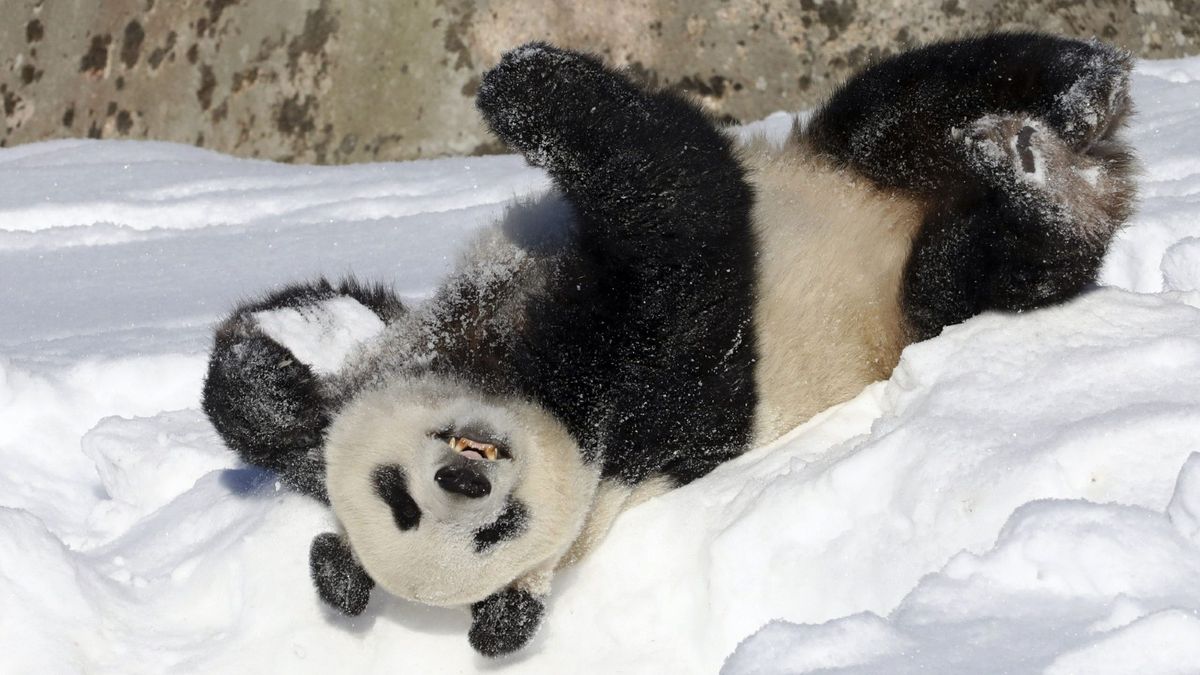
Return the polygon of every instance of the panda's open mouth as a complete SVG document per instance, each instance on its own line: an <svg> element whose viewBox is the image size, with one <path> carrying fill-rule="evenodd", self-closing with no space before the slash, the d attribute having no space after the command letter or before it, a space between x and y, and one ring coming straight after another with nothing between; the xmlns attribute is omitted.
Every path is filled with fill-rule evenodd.
<svg viewBox="0 0 1200 675"><path fill-rule="evenodd" d="M464 458L472 460L488 460L493 461L501 459L511 459L511 454L502 442L477 440L452 430L445 430L433 434L434 437L447 443L449 448Z"/></svg>
<svg viewBox="0 0 1200 675"><path fill-rule="evenodd" d="M477 441L463 437L450 437L449 444L452 449L459 453L460 456L470 459L483 460L481 459L494 460L499 459L499 450L496 445Z"/></svg>

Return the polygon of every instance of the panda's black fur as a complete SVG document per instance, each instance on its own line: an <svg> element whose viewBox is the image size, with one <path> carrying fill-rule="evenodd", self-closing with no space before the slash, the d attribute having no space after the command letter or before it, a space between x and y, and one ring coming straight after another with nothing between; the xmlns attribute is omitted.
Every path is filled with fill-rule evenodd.
<svg viewBox="0 0 1200 675"><path fill-rule="evenodd" d="M204 391L204 410L230 447L246 461L279 472L287 486L332 504L350 539L321 534L309 554L320 597L349 614L361 612L374 581L421 601L472 605L471 645L489 657L524 646L540 621L550 573L586 552L624 505L658 490L685 484L891 371L902 347L985 310L1027 310L1063 301L1093 282L1110 238L1128 215L1133 194L1131 151L1116 136L1128 113L1128 54L1101 44L1033 34L995 34L932 45L878 62L845 83L781 148L739 143L689 100L669 91L648 90L593 57L534 43L510 52L482 78L476 105L496 135L551 175L556 192L514 209L424 307L406 309L389 291L352 282L299 284L237 308L218 330ZM262 311L309 307L338 297L354 298L388 328L337 375L319 375L259 328L255 318ZM502 560L533 540L541 556L479 592L463 588L463 577L426 584L440 570L395 569L388 556L409 554L404 543L369 551L379 538L423 535L459 511L466 514L448 530L449 550L421 539L433 561L462 549L466 566ZM557 454L484 462L445 449L460 436L498 447L529 430ZM422 420L394 461L364 426L395 424L407 414ZM585 514L547 525L549 495L568 500L575 485ZM434 423L439 404L458 405L455 421ZM450 516L424 517L424 508L450 508ZM529 487L531 471L554 483ZM340 470L354 486L327 483Z"/></svg>

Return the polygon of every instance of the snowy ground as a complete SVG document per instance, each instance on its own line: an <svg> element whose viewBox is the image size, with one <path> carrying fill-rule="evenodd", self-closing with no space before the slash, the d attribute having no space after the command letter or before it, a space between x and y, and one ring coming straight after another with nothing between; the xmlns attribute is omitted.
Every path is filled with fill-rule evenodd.
<svg viewBox="0 0 1200 675"><path fill-rule="evenodd" d="M197 410L211 323L237 300L289 280L346 273L392 281L406 298L417 300L435 286L469 232L498 215L505 200L546 186L545 178L512 156L328 168L274 165L167 144L66 141L0 150L0 565L0 672L467 672L480 670L648 672L905 672L1200 673L1200 454L1200 244L1200 59L1141 64L1133 86L1140 113L1130 133L1146 164L1140 209L1109 255L1100 289L1065 307L1022 316L983 316L907 350L893 378L703 480L626 513L596 555L558 580L546 625L529 650L504 662L484 663L465 644L466 614L403 603L377 591L365 616L350 621L321 608L307 580L307 546L331 521L318 505L278 490L271 477L236 465Z"/></svg>

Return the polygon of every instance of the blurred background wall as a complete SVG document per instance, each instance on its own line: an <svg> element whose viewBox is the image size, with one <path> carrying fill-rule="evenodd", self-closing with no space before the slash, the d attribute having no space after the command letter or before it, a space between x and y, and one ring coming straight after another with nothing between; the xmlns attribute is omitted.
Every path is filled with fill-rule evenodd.
<svg viewBox="0 0 1200 675"><path fill-rule="evenodd" d="M661 0L12 0L1 0L6 20L0 26L0 91L4 113L0 146L64 137L155 139L190 143L236 155L300 162L336 163L419 158L500 150L479 124L471 102L480 75L505 49L532 38L597 52L654 83L690 90L718 115L743 121L810 106L846 75L873 58L935 39L988 29L1034 28L1074 36L1097 36L1153 59L1200 53L1200 0Z"/></svg>

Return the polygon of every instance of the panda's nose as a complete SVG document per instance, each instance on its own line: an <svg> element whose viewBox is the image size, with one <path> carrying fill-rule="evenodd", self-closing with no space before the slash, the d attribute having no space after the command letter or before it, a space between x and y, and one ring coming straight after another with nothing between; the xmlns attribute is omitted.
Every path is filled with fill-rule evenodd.
<svg viewBox="0 0 1200 675"><path fill-rule="evenodd" d="M434 478L438 485L443 489L449 492L471 498L481 498L487 496L491 490L491 484L487 477L480 471L472 466L473 462L465 464L451 464L443 467L437 471Z"/></svg>

